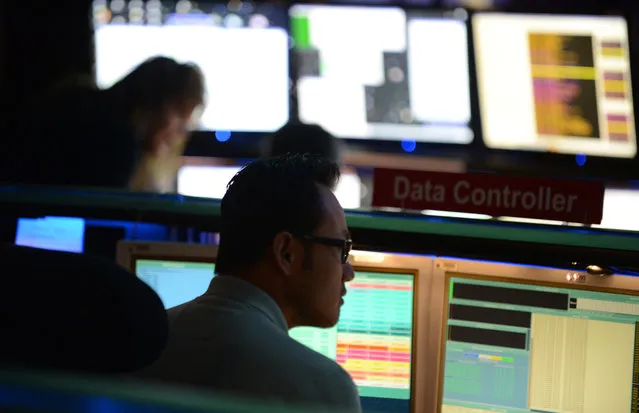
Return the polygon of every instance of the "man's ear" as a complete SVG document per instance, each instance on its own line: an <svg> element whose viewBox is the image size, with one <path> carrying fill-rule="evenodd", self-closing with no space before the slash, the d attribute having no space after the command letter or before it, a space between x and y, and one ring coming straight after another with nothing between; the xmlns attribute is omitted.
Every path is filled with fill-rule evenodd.
<svg viewBox="0 0 639 413"><path fill-rule="evenodd" d="M296 246L297 243L293 235L288 232L280 232L274 237L272 245L272 250L275 262L284 274L291 275L293 271L294 264L300 252Z"/></svg>

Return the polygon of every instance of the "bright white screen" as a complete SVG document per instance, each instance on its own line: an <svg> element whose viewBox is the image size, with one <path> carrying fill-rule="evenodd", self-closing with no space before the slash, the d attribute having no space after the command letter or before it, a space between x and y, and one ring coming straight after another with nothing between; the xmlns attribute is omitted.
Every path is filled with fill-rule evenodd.
<svg viewBox="0 0 639 413"><path fill-rule="evenodd" d="M636 141L629 65L627 23L620 17L599 17L491 14L475 14L473 22L480 103L484 141L488 147L502 149L548 151L571 154L583 153L588 155L631 158L636 154Z"/></svg>
<svg viewBox="0 0 639 413"><path fill-rule="evenodd" d="M410 139L421 142L468 143L472 141L469 87L467 36L465 22L455 19L428 17L391 7L359 7L299 5L293 7L290 12L298 74L297 89L299 117L302 122L319 124L336 136L348 138L393 140Z"/></svg>
<svg viewBox="0 0 639 413"><path fill-rule="evenodd" d="M151 57L161 55L173 58L181 62L194 62L201 68L205 76L207 95L206 109L202 115L200 127L205 130L242 131L253 132L277 130L289 120L289 114L288 35L283 28L275 26L263 27L266 17L258 14L245 18L245 23L240 16L228 14L221 22L208 18L193 18L200 15L186 15L192 18L175 19L167 18L163 24L134 24L115 20L110 23L96 25L95 38L97 83L101 87L108 87L128 73L139 64ZM255 28L257 17L262 17Z"/></svg>
<svg viewBox="0 0 639 413"><path fill-rule="evenodd" d="M596 225L594 227L634 231L639 231L639 218L636 207L639 203L639 191L630 189L606 189L604 198L603 215L601 225Z"/></svg>
<svg viewBox="0 0 639 413"><path fill-rule="evenodd" d="M240 169L240 166L183 166L178 173L178 191L181 195L208 198L220 199L224 196L227 184ZM336 187L335 195L343 208L350 209L358 209L361 205L361 190L362 184L358 175L353 173L344 173L341 178L337 188Z"/></svg>

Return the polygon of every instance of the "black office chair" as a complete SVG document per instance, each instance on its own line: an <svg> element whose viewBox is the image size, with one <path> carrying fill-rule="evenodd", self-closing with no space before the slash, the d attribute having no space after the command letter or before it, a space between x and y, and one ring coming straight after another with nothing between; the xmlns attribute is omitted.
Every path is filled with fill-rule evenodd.
<svg viewBox="0 0 639 413"><path fill-rule="evenodd" d="M136 371L149 365L158 358L165 346L168 334L168 322L164 307L158 296L145 284L136 277L113 263L93 256L36 249L11 245L0 245L0 364L41 369L58 369L95 373L120 373Z"/></svg>

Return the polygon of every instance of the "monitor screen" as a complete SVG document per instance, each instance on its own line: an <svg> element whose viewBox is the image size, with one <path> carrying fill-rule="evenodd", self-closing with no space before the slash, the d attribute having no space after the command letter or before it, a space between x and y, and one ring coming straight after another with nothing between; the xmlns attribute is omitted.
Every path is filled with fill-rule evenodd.
<svg viewBox="0 0 639 413"><path fill-rule="evenodd" d="M289 120L289 46L286 11L278 5L246 2L214 3L210 2L138 1L117 1L94 0L96 70L97 82L100 87L109 87L146 59L159 55L170 57L182 62L194 62L203 70L207 92L206 107L199 120L202 130L261 132L277 130Z"/></svg>
<svg viewBox="0 0 639 413"><path fill-rule="evenodd" d="M213 277L214 277L215 265L212 263L181 261L150 259L138 259L135 263L135 274L154 290L159 296L167 309L177 306L194 299L206 292Z"/></svg>
<svg viewBox="0 0 639 413"><path fill-rule="evenodd" d="M569 288L517 280L496 281L491 277L453 275L447 275L445 351L443 378L443 396L440 412L519 412L624 413L636 411L639 370L639 296L596 291L582 287Z"/></svg>
<svg viewBox="0 0 639 413"><path fill-rule="evenodd" d="M319 124L336 136L344 138L378 140L398 140L409 139L418 142L435 142L465 144L472 141L469 82L467 31L465 21L435 13L408 11L393 7L334 6L320 5L295 5L290 10L291 26L297 70L296 83L299 117L302 122Z"/></svg>
<svg viewBox="0 0 639 413"><path fill-rule="evenodd" d="M84 252L85 228L85 220L81 218L63 217L46 217L42 218L22 218L18 219L15 241L16 245L50 250L80 253Z"/></svg>
<svg viewBox="0 0 639 413"><path fill-rule="evenodd" d="M240 170L242 166L213 166L191 165L186 165L179 168L177 180L177 187L179 195L218 199L222 199L226 191L228 184L231 180Z"/></svg>
<svg viewBox="0 0 639 413"><path fill-rule="evenodd" d="M359 389L364 412L369 411L395 413L410 412L412 367L413 317L415 280L413 274L403 274L356 271L355 280L347 284L347 293L337 326L330 329L321 329L306 327L293 328L290 332L291 336L311 348L338 362L353 378Z"/></svg>
<svg viewBox="0 0 639 413"><path fill-rule="evenodd" d="M233 177L241 168L241 166L217 166L185 165L178 171L178 193L182 195L207 198L222 199L226 191L228 184ZM362 194L362 183L360 177L355 173L343 173L340 178L337 188L334 192L341 206L346 209L356 209L361 206Z"/></svg>
<svg viewBox="0 0 639 413"><path fill-rule="evenodd" d="M566 16L484 13L473 16L473 26L483 138L488 147L496 149L546 151L568 154L580 154L631 159L636 153L636 139L632 96L627 23L623 18L610 16Z"/></svg>
<svg viewBox="0 0 639 413"><path fill-rule="evenodd" d="M596 228L602 228L633 231L639 231L639 218L633 205L639 205L639 190L635 189L615 189L607 188L605 191L602 222L598 225L592 225Z"/></svg>

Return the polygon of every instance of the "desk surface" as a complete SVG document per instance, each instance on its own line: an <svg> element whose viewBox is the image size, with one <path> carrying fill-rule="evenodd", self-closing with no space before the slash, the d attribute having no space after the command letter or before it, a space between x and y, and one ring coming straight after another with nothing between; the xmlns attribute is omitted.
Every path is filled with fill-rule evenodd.
<svg viewBox="0 0 639 413"><path fill-rule="evenodd" d="M111 378L102 378L64 373L42 372L33 372L22 370L0 370L0 410L22 409L34 412L47 413L59 412L82 413L99 411L110 412L160 413L301 413L302 410L274 403L257 403L253 401L241 400L224 395L205 393L199 391L178 389L164 386L158 386ZM319 413L312 409L304 408L304 413Z"/></svg>

